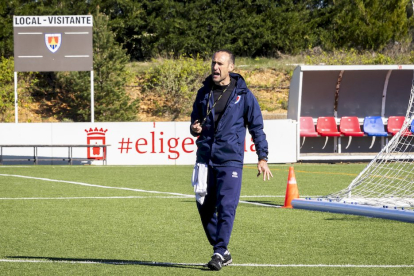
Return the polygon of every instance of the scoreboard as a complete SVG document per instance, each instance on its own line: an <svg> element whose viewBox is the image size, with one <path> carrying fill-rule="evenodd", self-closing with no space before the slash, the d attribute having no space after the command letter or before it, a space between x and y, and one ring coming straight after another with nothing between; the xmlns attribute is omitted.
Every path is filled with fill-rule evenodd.
<svg viewBox="0 0 414 276"><path fill-rule="evenodd" d="M36 71L40 72L49 71L93 71L93 37L92 35L93 19L92 15L75 15L73 16L13 16L14 46L15 72L21 72Z"/></svg>

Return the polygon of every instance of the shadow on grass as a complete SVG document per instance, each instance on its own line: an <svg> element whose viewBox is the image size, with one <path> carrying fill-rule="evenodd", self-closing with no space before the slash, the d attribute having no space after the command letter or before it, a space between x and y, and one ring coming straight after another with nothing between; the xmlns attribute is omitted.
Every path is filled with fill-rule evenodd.
<svg viewBox="0 0 414 276"><path fill-rule="evenodd" d="M329 221L365 221L369 219L372 219L372 217L359 216L355 215L344 215L340 214L343 216L337 217L333 217L327 218L324 220Z"/></svg>
<svg viewBox="0 0 414 276"><path fill-rule="evenodd" d="M271 207L278 208L282 207L284 205L275 204L274 202L270 201L265 201L247 200L240 200L239 204L240 203L246 203L252 205L267 207Z"/></svg>
<svg viewBox="0 0 414 276"><path fill-rule="evenodd" d="M96 264L119 265L138 265L145 266L168 267L188 269L206 270L210 270L205 264L195 263L180 263L158 262L148 261L128 260L106 259L79 258L70 258L48 257L21 256L7 256L7 258L14 259L19 259L19 261L27 260L30 262L42 262L71 263L87 263Z"/></svg>
<svg viewBox="0 0 414 276"><path fill-rule="evenodd" d="M269 207L278 208L283 207L283 203L282 205L278 204L276 204L272 201L268 201L250 200L240 200L239 203L239 207L241 203L242 204L249 204L251 208L252 207L257 206L265 207ZM195 204L195 199L192 198L188 200L183 200L180 202Z"/></svg>

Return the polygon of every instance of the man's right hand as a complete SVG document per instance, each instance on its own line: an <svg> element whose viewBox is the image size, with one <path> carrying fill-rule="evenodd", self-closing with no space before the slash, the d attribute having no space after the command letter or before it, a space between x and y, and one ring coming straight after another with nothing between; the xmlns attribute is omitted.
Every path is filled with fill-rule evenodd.
<svg viewBox="0 0 414 276"><path fill-rule="evenodd" d="M202 127L198 120L196 120L191 126L192 131L198 134L200 134L202 130Z"/></svg>

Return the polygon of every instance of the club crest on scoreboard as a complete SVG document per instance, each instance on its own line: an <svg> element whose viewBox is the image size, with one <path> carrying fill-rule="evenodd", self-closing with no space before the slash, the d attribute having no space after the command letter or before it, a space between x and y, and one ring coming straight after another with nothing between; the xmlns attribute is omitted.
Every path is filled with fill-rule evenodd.
<svg viewBox="0 0 414 276"><path fill-rule="evenodd" d="M54 53L60 48L62 40L60 32L59 34L45 34L45 42L48 49L50 51L53 53Z"/></svg>

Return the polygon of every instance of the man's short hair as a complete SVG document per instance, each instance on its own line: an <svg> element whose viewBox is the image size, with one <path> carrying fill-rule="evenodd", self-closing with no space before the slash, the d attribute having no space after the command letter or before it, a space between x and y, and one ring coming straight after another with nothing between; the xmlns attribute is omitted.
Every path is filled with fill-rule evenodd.
<svg viewBox="0 0 414 276"><path fill-rule="evenodd" d="M231 51L222 49L223 50L219 50L214 53L215 54L219 52L224 52L228 54L229 54L230 60L230 61L234 66L235 64L235 57L233 53Z"/></svg>

